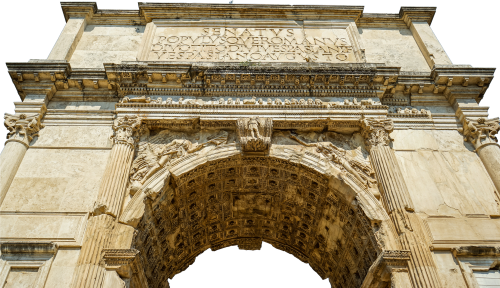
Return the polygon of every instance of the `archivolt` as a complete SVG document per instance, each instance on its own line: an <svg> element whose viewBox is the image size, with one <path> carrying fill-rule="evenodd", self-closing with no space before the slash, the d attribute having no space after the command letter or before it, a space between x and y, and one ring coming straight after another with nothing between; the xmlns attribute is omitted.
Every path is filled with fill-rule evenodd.
<svg viewBox="0 0 500 288"><path fill-rule="evenodd" d="M244 156L234 144L218 146L210 151L202 151L177 160L167 169L160 170L138 191L123 213L122 222L137 225L138 233L134 245L139 250L142 264L150 287L164 287L168 280L193 263L197 255L209 248L216 250L236 244L242 249L259 249L263 240L277 248L288 252L307 263L323 278L330 278L333 287L359 287L372 263L382 249L397 249L387 216L377 200L354 177L344 174L312 153L302 153L275 145L268 156Z"/></svg>

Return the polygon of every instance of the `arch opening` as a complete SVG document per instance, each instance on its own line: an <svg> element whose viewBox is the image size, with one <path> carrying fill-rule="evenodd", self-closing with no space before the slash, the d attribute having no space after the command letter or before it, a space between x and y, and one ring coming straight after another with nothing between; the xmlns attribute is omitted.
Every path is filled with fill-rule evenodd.
<svg viewBox="0 0 500 288"><path fill-rule="evenodd" d="M332 177L299 163L270 156L248 156L237 154L200 164L188 171L168 177L162 190L153 197L146 197L144 215L139 221L133 246L140 251L140 260L150 287L168 287L168 281L194 263L197 256L208 249L215 251L235 245L244 250L259 250L264 241L276 248L287 252L311 266L322 279L328 278L333 287L360 287L371 266L381 251L381 244L377 242L376 231L378 227L374 227L358 201L346 196L331 185Z"/></svg>

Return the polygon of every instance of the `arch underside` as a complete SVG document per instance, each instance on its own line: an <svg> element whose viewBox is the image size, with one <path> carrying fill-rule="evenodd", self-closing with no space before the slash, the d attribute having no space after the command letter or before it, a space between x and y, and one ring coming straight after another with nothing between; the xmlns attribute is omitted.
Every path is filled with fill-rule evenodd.
<svg viewBox="0 0 500 288"><path fill-rule="evenodd" d="M230 157L207 162L178 176L173 176L157 196L146 198L145 212L137 227L138 231L134 245L140 252L140 260L150 287L168 287L168 280L184 270L193 263L196 257L207 249L218 250L229 246L238 245L240 249L259 250L263 240L276 248L290 253L302 261L307 263L324 279L329 278L333 287L360 287L370 267L380 252L380 247L369 219L357 201L348 202L343 194L332 188L327 176L305 165L273 157L235 155Z"/></svg>

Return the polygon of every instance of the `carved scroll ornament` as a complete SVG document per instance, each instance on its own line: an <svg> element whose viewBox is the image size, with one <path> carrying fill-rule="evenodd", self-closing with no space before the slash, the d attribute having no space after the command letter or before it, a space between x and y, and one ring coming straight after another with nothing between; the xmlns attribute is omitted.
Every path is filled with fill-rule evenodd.
<svg viewBox="0 0 500 288"><path fill-rule="evenodd" d="M464 136L464 141L470 141L474 145L476 149L485 144L493 144L499 141L495 135L500 131L499 118L490 119L480 118L476 119L478 120L469 119L465 119L463 127L460 131Z"/></svg>
<svg viewBox="0 0 500 288"><path fill-rule="evenodd" d="M7 135L7 142L12 141L16 141L22 143L28 147L33 137L38 136L38 132L45 126L40 122L42 117L40 114L36 114L28 116L25 114L20 114L19 116L8 114L6 113L4 117L5 120L4 125L9 131Z"/></svg>
<svg viewBox="0 0 500 288"><path fill-rule="evenodd" d="M114 133L116 134L110 137L114 144L122 144L129 145L133 148L138 138L139 131L142 123L142 118L136 115L130 116L126 115L115 120L113 127Z"/></svg>
<svg viewBox="0 0 500 288"><path fill-rule="evenodd" d="M368 149L372 147L381 146L388 146L393 139L389 135L393 130L394 128L393 121L390 119L364 118L361 121L362 131L362 135L365 139L365 144Z"/></svg>
<svg viewBox="0 0 500 288"><path fill-rule="evenodd" d="M237 122L237 129L241 145L243 151L248 152L264 152L270 150L272 132L273 128L273 123L271 118L249 117L251 118L239 118Z"/></svg>

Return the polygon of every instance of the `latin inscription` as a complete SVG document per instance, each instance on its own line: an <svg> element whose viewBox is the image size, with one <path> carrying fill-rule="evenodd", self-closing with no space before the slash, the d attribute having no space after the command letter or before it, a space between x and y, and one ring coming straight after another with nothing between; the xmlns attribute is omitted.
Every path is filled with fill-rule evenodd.
<svg viewBox="0 0 500 288"><path fill-rule="evenodd" d="M201 28L197 27L191 28L186 27L182 29L174 28L166 28L154 38L151 49L150 60L171 61L237 61L241 62L250 61L309 62L354 62L352 47L345 37L337 37L331 29L296 29L274 28Z"/></svg>

